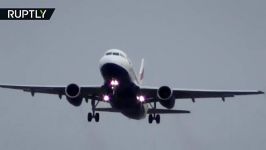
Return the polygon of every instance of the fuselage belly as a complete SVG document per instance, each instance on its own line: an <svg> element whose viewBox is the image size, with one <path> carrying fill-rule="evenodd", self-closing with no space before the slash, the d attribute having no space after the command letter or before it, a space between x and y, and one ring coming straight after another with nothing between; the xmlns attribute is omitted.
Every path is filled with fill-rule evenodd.
<svg viewBox="0 0 266 150"><path fill-rule="evenodd" d="M105 54L100 61L100 69L102 76L104 80L104 84L103 86L105 90L110 95L110 105L115 109L120 111L121 113L129 118L134 119L141 119L145 117L146 115L147 110L146 105L137 100L137 96L139 91L139 87L136 80L134 72L131 72L131 67L132 67L127 59L122 57L110 55L110 56L106 55ZM118 81L119 85L114 89L110 86L110 82L114 79ZM118 58L113 58L113 57L117 57Z"/></svg>

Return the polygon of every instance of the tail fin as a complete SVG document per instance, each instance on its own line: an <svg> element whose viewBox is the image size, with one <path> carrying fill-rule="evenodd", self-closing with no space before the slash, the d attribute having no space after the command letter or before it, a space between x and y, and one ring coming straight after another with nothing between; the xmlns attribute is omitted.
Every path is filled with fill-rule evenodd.
<svg viewBox="0 0 266 150"><path fill-rule="evenodd" d="M142 59L141 62L141 64L139 72L139 83L142 84L144 76L144 59Z"/></svg>

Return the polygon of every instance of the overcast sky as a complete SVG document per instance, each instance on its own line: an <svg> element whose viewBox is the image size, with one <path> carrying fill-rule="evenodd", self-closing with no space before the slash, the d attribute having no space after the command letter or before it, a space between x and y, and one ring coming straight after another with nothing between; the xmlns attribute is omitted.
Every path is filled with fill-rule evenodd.
<svg viewBox="0 0 266 150"><path fill-rule="evenodd" d="M124 50L129 56L134 64L135 69L139 68L141 58L145 58L145 85L156 86L168 85L177 88L216 89L241 89L246 90L253 89L266 90L266 2L262 0L199 0L162 1L152 0L141 1L117 0L113 1L67 0L61 1L50 0L40 1L24 0L0 1L0 7L51 7L56 9L50 21L0 21L0 84L60 85L66 85L72 81L81 85L88 84L96 85L103 83L99 70L98 62L100 58L107 49L116 48ZM12 90L0 89L0 149L11 150L17 149L26 150L35 150L62 149L66 150L81 149L106 149L110 150L123 149L135 150L140 149L151 149L155 150L168 149L228 150L233 149L241 150L260 149L266 149L266 99L265 95L253 96L245 96L230 98L224 103L219 99L200 99L194 104L189 100L177 100L175 109L191 110L192 114L176 115L161 115L161 125L149 124L147 119L139 121L131 120L120 114L101 113L100 123L88 123L86 118L91 106L85 103L79 108L72 107L65 99L59 100L58 96L38 94L32 98L30 94Z"/></svg>

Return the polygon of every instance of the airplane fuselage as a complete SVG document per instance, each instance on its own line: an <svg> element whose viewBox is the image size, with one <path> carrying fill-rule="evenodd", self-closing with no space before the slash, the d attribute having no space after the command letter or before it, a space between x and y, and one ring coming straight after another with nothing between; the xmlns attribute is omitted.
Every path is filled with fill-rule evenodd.
<svg viewBox="0 0 266 150"><path fill-rule="evenodd" d="M147 111L147 105L142 103L136 99L139 93L139 82L133 69L132 63L130 62L129 58L127 58L126 54L121 51L117 50L108 50L105 54L100 60L100 68L101 74L104 80L104 84L103 86L105 91L110 97L110 103L112 107L118 110L123 114L128 117L132 119L140 119L145 118ZM117 81L119 85L113 87L109 84L113 81Z"/></svg>

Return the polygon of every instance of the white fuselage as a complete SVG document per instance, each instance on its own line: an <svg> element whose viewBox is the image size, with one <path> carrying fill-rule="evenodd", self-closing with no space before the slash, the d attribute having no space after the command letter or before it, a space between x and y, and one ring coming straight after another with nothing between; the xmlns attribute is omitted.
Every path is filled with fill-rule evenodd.
<svg viewBox="0 0 266 150"><path fill-rule="evenodd" d="M140 83L134 71L133 66L131 62L127 56L123 51L114 49L111 49L106 52L104 56L100 59L100 70L104 80L104 85L103 85L108 93L112 95L110 101L111 106L116 109L120 111L123 114L130 118L135 119L141 119L145 117L148 109L147 105L142 103L137 100L137 97L139 93L139 87ZM110 81L112 80L114 79L118 80L119 84L117 88L115 89L111 88L109 85Z"/></svg>

